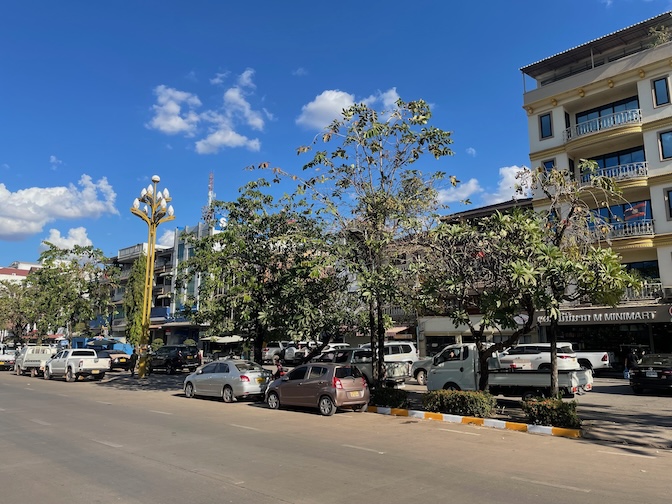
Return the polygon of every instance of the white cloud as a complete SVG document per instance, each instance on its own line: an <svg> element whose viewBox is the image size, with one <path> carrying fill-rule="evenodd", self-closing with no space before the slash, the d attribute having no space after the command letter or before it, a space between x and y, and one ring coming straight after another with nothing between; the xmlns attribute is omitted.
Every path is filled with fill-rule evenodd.
<svg viewBox="0 0 672 504"><path fill-rule="evenodd" d="M59 165L63 163L63 161L59 159L54 155L51 155L49 159L49 163L53 165Z"/></svg>
<svg viewBox="0 0 672 504"><path fill-rule="evenodd" d="M0 166L4 169L10 169L10 165L6 163L4 163Z"/></svg>
<svg viewBox="0 0 672 504"><path fill-rule="evenodd" d="M169 247L174 245L175 229L166 229L161 236L157 239L157 245Z"/></svg>
<svg viewBox="0 0 672 504"><path fill-rule="evenodd" d="M308 74L307 70L302 67L300 67L293 71L292 70L292 75L297 76L304 76Z"/></svg>
<svg viewBox="0 0 672 504"><path fill-rule="evenodd" d="M237 87L234 87L227 90L224 95L224 106L229 116L236 114L243 117L248 126L249 126L256 130L263 130L264 125L264 121L260 113L257 111L252 110L250 105L243 95L241 89Z"/></svg>
<svg viewBox="0 0 672 504"><path fill-rule="evenodd" d="M470 198L475 195L482 193L483 191L477 179L472 178L465 183L459 183L457 186L446 189L439 190L438 198L440 203L445 204L460 202Z"/></svg>
<svg viewBox="0 0 672 504"><path fill-rule="evenodd" d="M3 204L0 208L0 239L12 241L19 240L41 232L48 223L57 220L62 220L88 218L97 218L104 214L120 214L115 206L116 194L105 177L95 182L85 173L78 182L79 188L74 185L42 188L34 187L11 192L0 182L0 200Z"/></svg>
<svg viewBox="0 0 672 504"><path fill-rule="evenodd" d="M503 167L499 169L499 180L496 192L492 193L484 193L482 197L483 203L484 205L488 205L506 201L516 198L526 197L530 195L529 189L525 190L524 194L520 194L516 192L515 186L521 182L516 177L525 167L520 167L513 165L515 166Z"/></svg>
<svg viewBox="0 0 672 504"><path fill-rule="evenodd" d="M296 119L296 123L310 128L321 129L327 126L334 120L340 117L342 110L354 104L354 95L337 90L326 90L319 95L311 102L303 106L300 116Z"/></svg>
<svg viewBox="0 0 672 504"><path fill-rule="evenodd" d="M238 81L238 86L243 87L256 88L256 85L253 83L252 78L255 72L252 68L247 68L238 78L237 83Z"/></svg>
<svg viewBox="0 0 672 504"><path fill-rule="evenodd" d="M326 90L319 95L311 102L302 107L302 111L295 123L314 129L323 129L333 121L342 117L342 110L354 104L355 102L355 96L351 94L337 90ZM374 106L381 102L383 110L388 110L394 107L396 102L399 98L396 88L392 88L387 91L375 93L359 101L368 106Z"/></svg>
<svg viewBox="0 0 672 504"><path fill-rule="evenodd" d="M196 73L192 70L193 71L188 72L185 76L186 79L191 81L193 82L197 82L198 80Z"/></svg>
<svg viewBox="0 0 672 504"><path fill-rule="evenodd" d="M78 227L69 229L67 236L61 236L60 230L54 229L49 229L49 235L44 239L39 248L40 252L49 249L45 243L46 241L61 249L69 249L75 246L89 246L93 245L92 241L88 237L86 228L82 227Z"/></svg>
<svg viewBox="0 0 672 504"><path fill-rule="evenodd" d="M197 96L187 92L177 90L173 88L169 88L164 85L160 85L154 89L154 93L157 97L157 104L153 105L154 116L146 126L151 129L155 129L167 134L175 134L182 133L188 136L194 136L199 119L199 115L193 109L202 105ZM181 110L183 105L187 107L186 111Z"/></svg>
<svg viewBox="0 0 672 504"><path fill-rule="evenodd" d="M477 153L475 148L471 147L469 147L466 149L466 153L471 156L474 157L476 157Z"/></svg>
<svg viewBox="0 0 672 504"><path fill-rule="evenodd" d="M245 147L252 151L259 151L261 145L259 139L250 139L243 135L238 134L226 124L222 124L219 128L210 133L207 137L196 142L196 151L200 154L212 154L216 153L223 147Z"/></svg>
<svg viewBox="0 0 672 504"><path fill-rule="evenodd" d="M216 73L214 77L209 80L209 82L213 85L219 85L223 84L224 81L227 76L228 78L229 72L224 72L222 73Z"/></svg>

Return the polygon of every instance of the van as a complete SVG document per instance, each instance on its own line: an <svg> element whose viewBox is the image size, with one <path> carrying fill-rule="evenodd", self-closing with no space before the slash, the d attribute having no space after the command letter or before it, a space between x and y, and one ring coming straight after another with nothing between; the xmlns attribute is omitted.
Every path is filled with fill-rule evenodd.
<svg viewBox="0 0 672 504"><path fill-rule="evenodd" d="M24 346L20 351L15 361L14 370L15 374L22 375L29 372L33 377L43 373L46 361L52 357L57 352L55 348L45 345L38 345L36 346Z"/></svg>

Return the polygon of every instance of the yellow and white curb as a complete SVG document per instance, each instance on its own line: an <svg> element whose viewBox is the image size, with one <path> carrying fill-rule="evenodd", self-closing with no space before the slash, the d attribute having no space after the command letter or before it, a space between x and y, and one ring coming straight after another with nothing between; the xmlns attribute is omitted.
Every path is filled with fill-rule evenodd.
<svg viewBox="0 0 672 504"><path fill-rule="evenodd" d="M465 424L471 424L499 429L503 429L536 434L573 438L581 438L581 429L572 429L511 422L494 419L471 417L448 414L434 413L422 411L383 407L369 406L368 412L376 413L385 415L409 417L428 420Z"/></svg>

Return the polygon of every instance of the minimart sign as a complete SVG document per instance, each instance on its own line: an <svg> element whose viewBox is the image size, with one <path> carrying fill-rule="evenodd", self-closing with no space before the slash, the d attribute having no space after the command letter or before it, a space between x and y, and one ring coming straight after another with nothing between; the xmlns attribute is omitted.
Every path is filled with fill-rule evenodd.
<svg viewBox="0 0 672 504"><path fill-rule="evenodd" d="M672 306L668 305L654 306L640 307L587 309L583 310L571 310L561 311L559 322L560 325L584 325L607 324L634 323L661 323L670 321L670 310L672 310ZM538 325L550 325L550 318L546 315L540 315L536 317Z"/></svg>

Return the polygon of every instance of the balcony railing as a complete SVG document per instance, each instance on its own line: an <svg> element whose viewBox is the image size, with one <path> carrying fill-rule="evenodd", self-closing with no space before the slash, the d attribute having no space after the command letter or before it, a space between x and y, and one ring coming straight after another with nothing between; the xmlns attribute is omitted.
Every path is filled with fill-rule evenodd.
<svg viewBox="0 0 672 504"><path fill-rule="evenodd" d="M654 225L652 219L640 219L638 220L614 224L604 224L608 227L607 234L607 238L613 239L652 235L654 234Z"/></svg>
<svg viewBox="0 0 672 504"><path fill-rule="evenodd" d="M622 300L625 301L650 300L660 298L662 294L662 282L644 282L640 291L637 291L632 288L627 288Z"/></svg>
<svg viewBox="0 0 672 504"><path fill-rule="evenodd" d="M584 185L588 184L593 177L601 176L613 178L617 180L623 180L633 178L645 177L648 176L648 162L644 161L639 162L635 162L599 169L593 172L585 173L581 175L581 183Z"/></svg>
<svg viewBox="0 0 672 504"><path fill-rule="evenodd" d="M630 124L641 124L642 120L641 109L633 109L618 112L608 115L586 121L566 129L563 133L563 138L564 142L568 142L582 136Z"/></svg>

